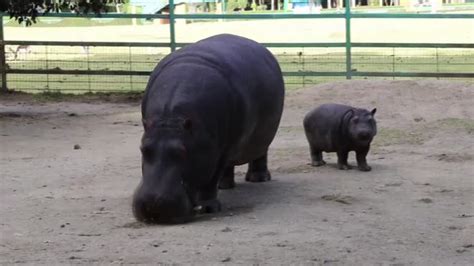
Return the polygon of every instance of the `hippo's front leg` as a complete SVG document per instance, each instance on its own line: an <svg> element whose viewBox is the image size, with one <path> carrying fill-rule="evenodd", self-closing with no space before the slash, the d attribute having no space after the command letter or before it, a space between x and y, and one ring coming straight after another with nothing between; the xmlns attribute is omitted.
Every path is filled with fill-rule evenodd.
<svg viewBox="0 0 474 266"><path fill-rule="evenodd" d="M253 161L249 162L245 180L249 182L263 182L270 181L271 179L271 175L267 167L267 154L266 152L263 156Z"/></svg>
<svg viewBox="0 0 474 266"><path fill-rule="evenodd" d="M220 211L221 209L221 205L218 199L217 198L217 184L213 184L206 188L200 190L198 194L198 200L197 205L194 210L198 213L215 213Z"/></svg>
<svg viewBox="0 0 474 266"><path fill-rule="evenodd" d="M337 165L339 169L343 170L347 170L351 169L351 167L348 163L348 154L349 152L345 150L342 150L337 152L338 160Z"/></svg>
<svg viewBox="0 0 474 266"><path fill-rule="evenodd" d="M203 213L215 213L221 211L221 203L217 198L219 182L223 177L228 169L226 168L224 163L221 163L226 160L222 160L212 179L208 186L200 190L198 198L198 205L196 211ZM233 166L232 169L233 171Z"/></svg>
<svg viewBox="0 0 474 266"><path fill-rule="evenodd" d="M371 167L367 164L366 157L368 153L369 149L369 147L359 150L356 150L356 157L358 165L359 170L364 171L371 171Z"/></svg>
<svg viewBox="0 0 474 266"><path fill-rule="evenodd" d="M198 204L195 208L194 210L198 213L213 213L220 212L221 210L221 204L219 200L217 198L217 187L214 188L215 191L211 190L205 190L200 192L199 195L199 199Z"/></svg>

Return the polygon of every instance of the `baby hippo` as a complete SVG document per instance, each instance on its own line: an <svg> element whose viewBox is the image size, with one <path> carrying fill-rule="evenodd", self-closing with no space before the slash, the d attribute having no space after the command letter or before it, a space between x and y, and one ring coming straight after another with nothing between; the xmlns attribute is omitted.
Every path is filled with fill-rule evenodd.
<svg viewBox="0 0 474 266"><path fill-rule="evenodd" d="M359 170L364 171L370 171L371 167L366 163L366 156L370 148L370 144L377 131L376 124L374 117L376 110L375 108L371 111L338 104L324 104L309 112L304 119L304 124L305 132L310 148L312 163L313 166L321 166L327 163L323 159L322 152L337 152L338 160L338 168L346 170L351 168L348 164L347 160L349 151L355 151Z"/></svg>

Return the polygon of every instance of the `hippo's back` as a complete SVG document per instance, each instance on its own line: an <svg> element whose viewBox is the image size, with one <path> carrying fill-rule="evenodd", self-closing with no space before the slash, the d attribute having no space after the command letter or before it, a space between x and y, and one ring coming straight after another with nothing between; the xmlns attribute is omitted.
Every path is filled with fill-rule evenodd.
<svg viewBox="0 0 474 266"><path fill-rule="evenodd" d="M336 151L339 141L336 139L340 136L341 124L343 117L346 113L352 109L350 106L338 104L323 104L310 111L305 117L303 122L306 136L309 142L320 150L328 152Z"/></svg>
<svg viewBox="0 0 474 266"><path fill-rule="evenodd" d="M151 78L160 74L161 70L181 64L194 64L208 67L218 71L228 79L235 85L246 84L245 88L252 90L256 88L257 83L262 83L267 84L272 83L283 83L280 68L275 58L265 47L254 41L243 37L227 34L222 34L207 38L185 47L165 57L157 66ZM268 92L282 92L284 88L274 88ZM265 85L262 89L266 89ZM281 75L274 75L277 73Z"/></svg>

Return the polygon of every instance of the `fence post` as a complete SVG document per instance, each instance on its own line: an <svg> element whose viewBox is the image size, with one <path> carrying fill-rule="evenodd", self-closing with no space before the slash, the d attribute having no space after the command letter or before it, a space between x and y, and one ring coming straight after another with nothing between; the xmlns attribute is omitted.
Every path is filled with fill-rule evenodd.
<svg viewBox="0 0 474 266"><path fill-rule="evenodd" d="M170 44L171 52L174 52L176 49L176 45L175 26L175 7L174 0L169 0L169 16L170 34Z"/></svg>
<svg viewBox="0 0 474 266"><path fill-rule="evenodd" d="M6 93L8 92L7 83L7 67L5 53L4 37L3 30L4 29L3 24L3 13L0 13L0 23L1 21L0 28L0 68L2 83L1 93Z"/></svg>
<svg viewBox="0 0 474 266"><path fill-rule="evenodd" d="M351 79L352 77L351 46L351 9L350 11L351 0L345 0L345 26L346 36L345 40L346 56L346 79Z"/></svg>
<svg viewBox="0 0 474 266"><path fill-rule="evenodd" d="M439 55L438 51L439 53L439 49L438 47L434 48L436 49L436 72L439 73ZM439 80L439 76L438 75L437 80Z"/></svg>
<svg viewBox="0 0 474 266"><path fill-rule="evenodd" d="M396 67L395 64L396 66L395 49L397 48L393 47L392 50L392 70L393 80L395 80L395 75L394 75Z"/></svg>

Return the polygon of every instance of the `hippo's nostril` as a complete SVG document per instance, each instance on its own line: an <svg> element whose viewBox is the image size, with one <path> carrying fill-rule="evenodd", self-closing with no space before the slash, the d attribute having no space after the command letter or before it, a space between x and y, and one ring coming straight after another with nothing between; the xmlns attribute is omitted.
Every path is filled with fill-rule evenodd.
<svg viewBox="0 0 474 266"><path fill-rule="evenodd" d="M190 203L185 195L175 196L154 194L140 191L142 193L137 193L134 198L133 209L134 216L140 221L147 223L182 223L191 219L197 212L193 209L193 205Z"/></svg>

